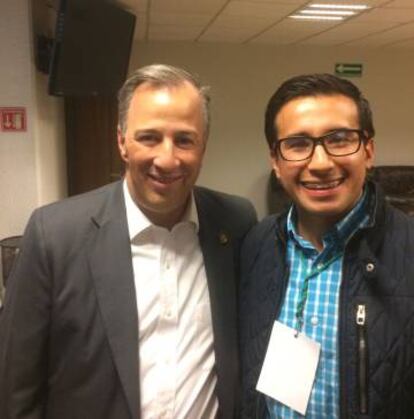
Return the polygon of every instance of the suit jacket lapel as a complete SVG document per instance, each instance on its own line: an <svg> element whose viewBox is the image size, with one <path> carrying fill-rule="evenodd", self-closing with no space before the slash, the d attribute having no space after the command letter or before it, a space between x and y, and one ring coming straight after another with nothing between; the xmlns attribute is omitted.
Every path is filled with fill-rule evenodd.
<svg viewBox="0 0 414 419"><path fill-rule="evenodd" d="M202 196L195 191L195 196L199 218L200 227L199 236L207 277L211 306L216 364L216 370L218 378L217 393L219 400L219 409L220 417L228 418L233 417L233 411L237 383L238 371L237 324L236 289L236 281L234 272L233 239L227 229L221 225L222 214L214 214L214 208L208 208L208 202L203 202Z"/></svg>
<svg viewBox="0 0 414 419"><path fill-rule="evenodd" d="M124 201L121 182L119 182L111 192L106 205L91 219L96 227L94 236L90 243L89 251L91 272L96 287L98 301L115 363L129 406L132 418L139 418L139 376L138 353L138 317L130 246Z"/></svg>
<svg viewBox="0 0 414 419"><path fill-rule="evenodd" d="M228 325L225 321L222 316L231 309L235 308L235 295L236 289L234 276L233 253L232 249L231 238L226 230L221 230L215 225L207 220L200 219L200 230L199 234L206 272L211 303L212 308L213 324L215 331ZM219 336L224 338L225 336Z"/></svg>

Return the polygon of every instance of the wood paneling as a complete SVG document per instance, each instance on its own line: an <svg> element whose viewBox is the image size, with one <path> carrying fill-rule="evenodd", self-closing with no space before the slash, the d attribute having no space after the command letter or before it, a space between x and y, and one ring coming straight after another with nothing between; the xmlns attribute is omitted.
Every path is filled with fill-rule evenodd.
<svg viewBox="0 0 414 419"><path fill-rule="evenodd" d="M117 102L115 97L65 97L65 104L66 134L67 148L68 188L69 196L87 191L119 179L123 171L123 164L119 156L116 141L117 115Z"/></svg>

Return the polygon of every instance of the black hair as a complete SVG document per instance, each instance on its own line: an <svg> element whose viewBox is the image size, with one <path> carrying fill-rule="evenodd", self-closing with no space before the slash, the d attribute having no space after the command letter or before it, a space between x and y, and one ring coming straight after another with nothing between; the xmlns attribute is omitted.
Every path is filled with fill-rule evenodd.
<svg viewBox="0 0 414 419"><path fill-rule="evenodd" d="M277 115L283 106L291 100L301 97L325 95L343 95L353 100L357 107L359 116L359 129L365 132L367 138L372 138L375 133L370 106L368 101L364 97L356 85L349 81L330 74L308 74L294 77L287 80L277 89L270 99L267 105L265 115L265 134L269 147L272 148L274 143L277 139L277 129L275 121Z"/></svg>

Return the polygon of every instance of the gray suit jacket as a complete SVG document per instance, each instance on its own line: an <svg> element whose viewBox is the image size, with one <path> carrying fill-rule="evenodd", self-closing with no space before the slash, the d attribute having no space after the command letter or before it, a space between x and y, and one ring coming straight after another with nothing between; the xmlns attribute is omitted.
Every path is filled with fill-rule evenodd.
<svg viewBox="0 0 414 419"><path fill-rule="evenodd" d="M140 417L138 347L138 318L128 230L121 181L103 188L44 207L34 212L27 226L19 259L8 282L5 304L0 319L0 418L5 419L19 418L32 419L136 419ZM254 209L247 200L195 187L195 197L200 225L199 236L207 274L212 311L219 407L219 416L226 419L237 416L239 386L237 342L236 295L240 241L256 220Z"/></svg>

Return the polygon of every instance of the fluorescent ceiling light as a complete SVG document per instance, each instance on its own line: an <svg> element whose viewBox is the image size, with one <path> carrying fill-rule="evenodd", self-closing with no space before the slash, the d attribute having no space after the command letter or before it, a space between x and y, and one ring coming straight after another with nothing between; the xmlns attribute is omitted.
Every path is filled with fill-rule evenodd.
<svg viewBox="0 0 414 419"><path fill-rule="evenodd" d="M350 5L330 4L312 4L307 6L311 8L331 9L339 9L358 10L364 10L369 8L369 6L360 4L361 5Z"/></svg>
<svg viewBox="0 0 414 419"><path fill-rule="evenodd" d="M306 9L308 10L301 10L300 13L304 14L315 15L319 14L320 15L333 15L350 16L355 14L355 12L354 11L350 11L332 10L312 10Z"/></svg>
<svg viewBox="0 0 414 419"><path fill-rule="evenodd" d="M341 20L345 19L341 16L336 16L316 15L305 15L301 14L303 15L291 15L288 17L295 19L299 19L318 20Z"/></svg>

